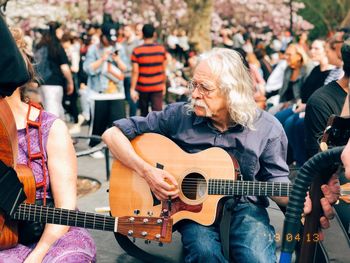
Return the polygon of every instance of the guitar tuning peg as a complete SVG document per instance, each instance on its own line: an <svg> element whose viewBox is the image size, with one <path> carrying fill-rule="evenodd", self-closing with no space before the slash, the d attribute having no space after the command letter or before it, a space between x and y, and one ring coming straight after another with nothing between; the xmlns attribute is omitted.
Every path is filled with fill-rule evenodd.
<svg viewBox="0 0 350 263"><path fill-rule="evenodd" d="M134 243L136 242L136 238L134 237L132 240L133 244Z"/></svg>
<svg viewBox="0 0 350 263"><path fill-rule="evenodd" d="M163 209L161 215L165 217L168 217L169 215L169 210L167 209Z"/></svg>
<svg viewBox="0 0 350 263"><path fill-rule="evenodd" d="M163 247L163 243L161 242L159 242L158 245L159 247Z"/></svg>
<svg viewBox="0 0 350 263"><path fill-rule="evenodd" d="M152 242L149 240L145 240L145 244L150 244Z"/></svg>

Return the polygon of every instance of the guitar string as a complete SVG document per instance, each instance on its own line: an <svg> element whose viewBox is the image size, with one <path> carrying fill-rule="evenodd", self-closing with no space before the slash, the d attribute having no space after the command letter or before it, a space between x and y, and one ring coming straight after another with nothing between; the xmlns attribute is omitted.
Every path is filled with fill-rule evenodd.
<svg viewBox="0 0 350 263"><path fill-rule="evenodd" d="M266 185L264 182L260 183L233 183L235 184L230 183L228 184L224 182L224 184L220 184L220 182L211 182L208 187L208 191L213 192L226 192L226 191L235 193L240 194L250 190L256 194L260 192L260 195L265 195L264 192L268 195L276 194L277 191L284 195L285 192L290 193L291 191L291 185L274 185L270 184ZM202 186L197 183L190 183L184 182L181 189L186 191L182 191L190 194L193 193L197 193L197 189ZM206 182L207 181L201 180L200 183Z"/></svg>
<svg viewBox="0 0 350 263"><path fill-rule="evenodd" d="M236 182L224 181L219 181L213 182L215 181L209 181L209 184L208 182L204 180L191 181L185 180L187 181L182 182L181 186L182 185L192 186L200 184L204 184L217 187L219 186L223 186L244 187L266 187L278 189L282 188L280 189L286 188L284 189L292 188L292 184L284 183L280 184L279 182L274 183L268 182L267 184L264 182L256 182L252 181L248 183L247 181L242 182L234 181Z"/></svg>
<svg viewBox="0 0 350 263"><path fill-rule="evenodd" d="M101 228L105 230L108 229L113 229L115 225L115 223L105 221L105 223L95 220L95 222L91 219L84 220L81 218L77 220L73 219L70 220L69 218L62 216L61 219L56 218L52 217L44 217L45 219L47 218L47 220L36 220L36 218L39 218L39 215L30 213L26 213L25 216L18 216L20 217L15 219L17 220L34 221L39 221L49 223L59 223L63 225L82 227L83 226L87 227L90 226L95 229L99 229Z"/></svg>
<svg viewBox="0 0 350 263"><path fill-rule="evenodd" d="M56 221L60 220L61 221L63 220L67 222L69 221L73 221L77 223L93 224L96 225L101 224L107 226L114 226L114 222L106 222L106 220L110 221L111 219L114 220L114 218L102 215L88 213L76 211L70 211L58 208L46 208L44 212L48 211L55 212L61 214L56 214L56 220ZM243 186L251 185L259 188L256 192L263 191L268 195L280 190L280 189L269 189L262 190L261 187L258 187L261 184L266 184L263 182L245 181L245 183L238 181L234 181L230 180L229 183ZM213 185L213 183L220 183L224 182L224 184L220 190L216 192L223 191L227 191L235 193L235 189L238 194L243 192L245 190L239 191L239 189L231 188L227 189L227 187L232 185L227 185L227 181L221 180L215 182L211 181L212 185L208 188L218 187L218 185ZM25 214L30 218L31 216L36 217L42 215L42 211L35 212L31 212ZM190 190L195 190L195 188L191 188L191 185L187 183L190 180L186 179L185 186ZM47 219L55 220L55 213L46 216ZM21 213L25 213L29 209L24 207L20 207L19 210ZM290 190L290 186L285 186L284 190L281 184L281 191L286 190ZM206 182L206 180L200 180L192 179L192 181L199 182ZM197 193L197 191L186 191L186 193ZM33 209L34 205L30 204L25 204ZM104 220L104 222L100 222L97 220ZM71 217L75 217L75 221L73 218ZM271 188L271 181L270 184L270 188ZM78 213L78 215L75 214Z"/></svg>
<svg viewBox="0 0 350 263"><path fill-rule="evenodd" d="M254 184L248 185L240 185L222 184L203 184L195 183L187 184L189 183L184 183L180 185L183 187L192 188L194 188L204 186L204 185L209 187L207 188L225 188L229 187L230 188L240 189L244 188L257 189L261 188L260 189L264 188L269 189L276 191L278 191L281 189L287 190L288 189L292 189L292 187L285 186L281 186L263 185L252 185Z"/></svg>
<svg viewBox="0 0 350 263"><path fill-rule="evenodd" d="M106 216L98 214L87 213L78 211L64 210L61 211L60 208L45 208L45 211L40 212L39 210L35 212L31 211L27 212L27 210L33 209L36 205L30 204L25 204L25 206L20 206L15 216L20 218L17 219L21 221L21 217L29 217L24 219L30 221L31 216L34 220L34 217L43 217L53 221L54 222L63 221L70 221L80 223L91 224L95 224L96 227L99 224L104 225L110 227L114 227L115 223L115 218L110 216ZM137 222L134 221L133 223L129 222L121 222L125 224L135 225ZM52 214L45 215L47 209ZM95 220L109 220L104 222L98 221ZM55 210L61 214L54 213ZM145 224L140 221L139 224ZM40 210L40 206L36 206ZM151 225L150 221L147 225ZM71 221L67 219L72 218ZM154 225L155 223L151 223ZM62 215L59 217L57 216Z"/></svg>
<svg viewBox="0 0 350 263"><path fill-rule="evenodd" d="M189 187L189 188L193 187L202 186L204 185L209 187L212 188L223 187L227 187L236 188L234 187L241 188L269 188L274 190L277 191L280 189L292 189L292 187L290 186L286 186L270 185L260 184L262 185L246 184L215 184L213 183L207 184L195 182L191 183L185 183L187 182L183 183L182 182L181 186Z"/></svg>
<svg viewBox="0 0 350 263"><path fill-rule="evenodd" d="M266 185L266 182L246 181L219 181L213 182L215 181L209 181L209 187L225 187L229 186L234 187L239 187L260 188L264 187L265 188L273 188L274 191L279 191L279 189L283 189L288 190L286 189L291 189L292 185L288 183L283 183L275 182L277 183L268 182ZM206 180L193 180L191 181L187 180L180 184L187 187L190 186L196 186L202 184L208 184Z"/></svg>
<svg viewBox="0 0 350 263"><path fill-rule="evenodd" d="M84 217L84 215L73 216L63 215L62 213L61 217L57 217L52 214L45 216L41 215L41 218L45 218L53 220L59 221L59 219L66 221L73 221L79 223L83 223L85 222L87 224L91 223L93 224L94 223L93 218L89 217ZM28 209L24 208L16 216L19 220L24 218L33 216L33 218L36 217L40 217L40 214L31 212L27 212ZM114 225L114 221L113 223L110 217L109 219L106 219L105 224L106 225ZM95 219L95 224L99 223L103 224L103 222L97 221L96 220L102 220L102 218L98 219L95 218ZM92 218L92 221L88 221L91 220ZM85 218L86 220L83 219Z"/></svg>
<svg viewBox="0 0 350 263"><path fill-rule="evenodd" d="M53 222L64 221L69 222L67 221L72 221L77 223L93 224L97 227L100 223L106 227L113 227L115 222L109 222L116 219L112 217L96 214L87 213L78 211L71 211L63 209L57 208L45 208L44 215L46 211L51 212L50 216L48 213L45 217L49 220L51 219ZM41 211L32 212L34 211L25 212L36 207L32 204L26 204L26 207L22 206L19 207L18 211L25 214L24 216L28 215L28 221L32 216L33 218L42 216L43 212ZM266 192L267 195L272 194L273 190L267 189L269 190L261 190ZM227 190L235 193L235 189L231 188L232 189L219 189L223 191ZM186 191L186 193L197 193L197 191L192 192ZM237 190L237 195L243 192L238 190ZM37 209L40 210L39 206L37 206ZM104 220L104 222L98 221L100 220ZM18 215L19 219L20 217L19 213ZM56 221L55 220L55 214L56 216ZM201 181L205 182L204 180ZM71 220L68 219L71 218ZM277 191L279 190L274 190ZM28 207L30 208L25 208Z"/></svg>
<svg viewBox="0 0 350 263"><path fill-rule="evenodd" d="M58 208L43 207L44 211L42 210L40 206L36 206L32 204L25 204L25 206L21 205L18 209L15 215L16 219L20 219L28 215L30 217L40 217L58 221L59 219L67 221L73 221L78 223L95 224L103 224L103 222L95 220L104 220L105 225L110 227L113 226L115 222L111 222L112 220L114 221L115 219L114 217L88 213L77 211L66 210ZM36 207L39 211L35 211L37 212L32 211ZM67 219L71 218L71 220ZM29 210L29 212L26 211ZM26 219L29 220L31 219Z"/></svg>

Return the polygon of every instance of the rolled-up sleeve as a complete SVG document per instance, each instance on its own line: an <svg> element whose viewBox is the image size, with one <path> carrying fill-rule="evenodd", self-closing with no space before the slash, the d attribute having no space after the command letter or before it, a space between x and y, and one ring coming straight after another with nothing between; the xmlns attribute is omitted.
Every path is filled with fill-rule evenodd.
<svg viewBox="0 0 350 263"><path fill-rule="evenodd" d="M86 73L88 75L93 76L98 74L101 73L101 68L103 67L100 67L95 70L92 67L92 63L96 61L97 60L99 56L97 56L97 47L94 45L89 47L85 60L83 64L83 69Z"/></svg>
<svg viewBox="0 0 350 263"><path fill-rule="evenodd" d="M260 180L264 181L285 182L289 182L288 173L289 175L289 170L288 166L286 162L287 150L287 144L288 146L287 138L283 130L282 130L279 135L273 138L268 139L264 150L262 156L261 154L260 161L261 169L259 173Z"/></svg>

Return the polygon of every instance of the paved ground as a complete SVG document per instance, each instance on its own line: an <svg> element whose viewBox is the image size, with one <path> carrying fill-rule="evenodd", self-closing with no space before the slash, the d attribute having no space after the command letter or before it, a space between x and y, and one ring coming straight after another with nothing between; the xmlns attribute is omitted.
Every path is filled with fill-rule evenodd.
<svg viewBox="0 0 350 263"><path fill-rule="evenodd" d="M78 200L78 208L82 211L94 212L95 208L100 207L108 206L108 182L106 178L105 162L104 159L94 159L90 156L78 157L78 176L90 177L97 180L101 183L101 187L98 191L82 197ZM91 233L95 240L97 248L97 263L104 263L116 262L125 263L129 263L133 262L138 263L142 261L130 256L119 246L114 237L114 233L95 230L90 230ZM152 254L156 255L160 257L160 262L170 262L168 263L182 262L182 252L180 236L176 231L173 235L173 242L170 244L165 244L161 247L154 243L147 245L141 240L137 240L136 244ZM276 206L272 206L268 209L271 220L276 229L276 233L281 234L283 222L283 215Z"/></svg>

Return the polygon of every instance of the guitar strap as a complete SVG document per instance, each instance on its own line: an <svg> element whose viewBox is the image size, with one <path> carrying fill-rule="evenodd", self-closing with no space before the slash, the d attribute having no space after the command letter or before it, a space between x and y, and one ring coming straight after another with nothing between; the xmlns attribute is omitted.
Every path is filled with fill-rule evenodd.
<svg viewBox="0 0 350 263"><path fill-rule="evenodd" d="M233 198L229 198L225 203L223 208L222 213L220 224L220 236L223 253L225 258L230 262L229 244L230 232L230 227L232 215L233 208L234 208L239 199L239 198L235 197Z"/></svg>
<svg viewBox="0 0 350 263"><path fill-rule="evenodd" d="M220 223L220 236L223 253L225 258L230 262L229 247L230 227L233 209L238 201L239 201L239 197L232 197L234 198L229 198L224 204L222 211L222 213ZM231 157L232 161L234 165L235 173L235 179L238 180L243 180L243 178L242 173L241 173L239 164L236 158L232 158L232 155Z"/></svg>
<svg viewBox="0 0 350 263"><path fill-rule="evenodd" d="M46 178L47 174L47 169L45 161L44 149L42 139L42 132L41 128L42 122L42 108L39 104L31 102L28 103L29 106L26 118L27 123L26 128L26 136L28 151L28 160L27 164L30 169L32 169L32 161L40 159L41 163L43 172L43 180L40 182L36 182L36 189L43 188L44 193L43 204L45 207L46 203L47 187L47 182ZM31 141L29 131L30 127L31 128L37 129L37 136L39 143L39 152L32 153ZM39 110L38 121L30 119L30 115L31 109L33 107Z"/></svg>

